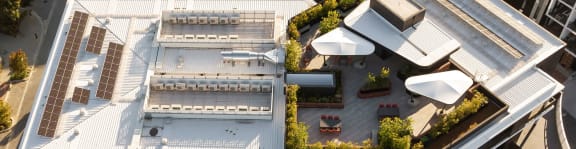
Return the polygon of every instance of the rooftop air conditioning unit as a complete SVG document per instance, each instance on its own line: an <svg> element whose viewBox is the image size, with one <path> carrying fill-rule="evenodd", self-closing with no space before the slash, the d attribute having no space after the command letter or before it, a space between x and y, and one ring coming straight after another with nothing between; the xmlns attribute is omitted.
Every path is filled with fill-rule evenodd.
<svg viewBox="0 0 576 149"><path fill-rule="evenodd" d="M252 84L251 87L251 92L260 92L261 90L260 85L258 84Z"/></svg>
<svg viewBox="0 0 576 149"><path fill-rule="evenodd" d="M196 16L189 16L187 17L188 21L188 24L198 24L198 17Z"/></svg>
<svg viewBox="0 0 576 149"><path fill-rule="evenodd" d="M178 24L187 24L187 20L186 16L180 16L176 19L178 19Z"/></svg>
<svg viewBox="0 0 576 149"><path fill-rule="evenodd" d="M238 89L239 85L235 82L230 82L229 85L229 91L234 92L238 91Z"/></svg>
<svg viewBox="0 0 576 149"><path fill-rule="evenodd" d="M209 24L219 24L219 17L217 16L211 16L213 17L209 17Z"/></svg>
<svg viewBox="0 0 576 149"><path fill-rule="evenodd" d="M249 84L240 84L239 87L239 91L242 92L248 92L250 89L249 90L250 86Z"/></svg>
<svg viewBox="0 0 576 149"><path fill-rule="evenodd" d="M197 90L197 86L195 82L189 82L187 85L187 89L190 90Z"/></svg>
<svg viewBox="0 0 576 149"><path fill-rule="evenodd" d="M164 90L165 88L163 83L156 83L152 85L153 90Z"/></svg>
<svg viewBox="0 0 576 149"><path fill-rule="evenodd" d="M171 107L172 110L181 110L182 109L182 105L178 104L172 104Z"/></svg>
<svg viewBox="0 0 576 149"><path fill-rule="evenodd" d="M195 36L195 35L190 34L186 34L185 36L184 34L184 38L188 40L193 40Z"/></svg>
<svg viewBox="0 0 576 149"><path fill-rule="evenodd" d="M176 17L174 16L173 16L169 18L170 23L175 24L179 23L178 22Z"/></svg>
<svg viewBox="0 0 576 149"><path fill-rule="evenodd" d="M173 90L174 88L174 84L172 83L166 83L164 87L165 87L166 90Z"/></svg>
<svg viewBox="0 0 576 149"><path fill-rule="evenodd" d="M240 24L240 18L238 17L230 17L229 19L229 23L232 24Z"/></svg>
<svg viewBox="0 0 576 149"><path fill-rule="evenodd" d="M177 90L186 90L186 84L184 83L176 83L176 86L175 86Z"/></svg>
<svg viewBox="0 0 576 149"><path fill-rule="evenodd" d="M211 91L217 91L218 89L218 85L214 83L213 84L209 84L208 86L208 90Z"/></svg>
<svg viewBox="0 0 576 149"><path fill-rule="evenodd" d="M271 88L272 89L271 85L262 85L262 92L267 92L265 93L271 92Z"/></svg>
<svg viewBox="0 0 576 149"><path fill-rule="evenodd" d="M206 39L206 35L204 35L198 34L200 35L196 35L196 39L200 39L201 40Z"/></svg>
<svg viewBox="0 0 576 149"><path fill-rule="evenodd" d="M219 91L228 91L228 84L225 82L223 82L218 85Z"/></svg>
<svg viewBox="0 0 576 149"><path fill-rule="evenodd" d="M198 16L198 24L208 24L208 17L204 16L200 16L199 18Z"/></svg>
<svg viewBox="0 0 576 149"><path fill-rule="evenodd" d="M229 18L227 17L220 17L219 22L219 24L229 24Z"/></svg>

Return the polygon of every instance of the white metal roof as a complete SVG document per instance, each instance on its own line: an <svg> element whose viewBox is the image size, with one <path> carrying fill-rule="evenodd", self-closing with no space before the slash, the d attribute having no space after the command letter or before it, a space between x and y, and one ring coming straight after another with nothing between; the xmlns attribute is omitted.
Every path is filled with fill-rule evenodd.
<svg viewBox="0 0 576 149"><path fill-rule="evenodd" d="M478 79L479 83L509 106L507 113L493 121L460 143L456 148L477 148L520 119L535 108L563 89L562 85L537 68L537 64L547 58L566 44L501 0L488 0L495 8L505 12L508 18L524 26L523 28L536 34L543 42L541 46L534 46L520 49L526 55L521 58L516 59L502 50L473 28L435 1L416 0L426 8L426 15L428 19L438 22L438 27L442 28L461 43L461 48L450 55L450 62L462 68L464 73ZM509 24L496 21L502 19L494 15L487 15L486 9L478 9L474 1L449 0L477 21L493 31L504 40L512 45L520 45L525 44L517 39L519 35Z"/></svg>
<svg viewBox="0 0 576 149"><path fill-rule="evenodd" d="M405 82L406 88L412 92L434 99L441 102L445 104L452 104L456 102L470 87L473 83L472 79L471 79L463 73L457 70L452 70L454 71L449 71L415 76L408 78Z"/></svg>
<svg viewBox="0 0 576 149"><path fill-rule="evenodd" d="M437 26L436 23L426 17L418 24L413 27L401 32L388 22L388 21L373 10L369 8L369 0L361 4L344 19L344 23L353 30L375 42L385 47L415 64L425 67L430 66L441 60L460 47L460 43L457 41L450 35Z"/></svg>
<svg viewBox="0 0 576 149"><path fill-rule="evenodd" d="M315 50L321 55L369 55L373 53L375 48L373 44L359 36L344 28L339 27L319 37L312 41L312 45Z"/></svg>
<svg viewBox="0 0 576 149"><path fill-rule="evenodd" d="M303 87L335 87L334 76L333 74L325 74L307 73L303 73L301 74L287 74L286 77L286 84L296 84Z"/></svg>
<svg viewBox="0 0 576 149"><path fill-rule="evenodd" d="M279 20L274 28L280 29L286 26L287 19L315 4L307 0L287 1L252 1L230 0L193 0L187 1L175 0L142 0L138 1L126 0L77 0L67 2L66 8L63 14L47 64L47 71L43 78L22 137L19 148L121 148L140 147L140 130L143 126L142 121L142 105L148 78L155 70L155 60L164 56L157 57L159 48L153 45L155 23L160 19L161 10L183 9L226 10L238 9L259 10L275 10L280 17L275 17ZM93 96L96 91L92 88L92 95L87 105L76 104L66 101L63 107L63 112L58 125L56 138L48 138L37 135L38 127L46 100L45 96L50 89L51 79L54 75L58 58L61 53L71 13L77 10L90 13L90 19L86 26L106 24L107 31L102 53L98 55L87 53L81 48L78 57L77 69L72 73L71 86L80 86L84 88L91 88L87 82L92 79L97 85L100 69L89 69L94 64L103 64L108 42L112 41L125 44L125 48L120 66L112 102L99 100ZM223 66L220 53L212 51L201 59L191 58L185 61L190 62L197 62L191 71L184 71L184 73L216 73L223 72L233 74L252 74L256 73L273 74L276 69L275 64L267 63L263 66L246 68L242 67ZM274 117L272 121L258 122L263 124L253 133L259 133L260 139L250 147L259 146L265 148L282 148L284 143L284 113L283 108L274 108L284 106L284 100L275 100L271 108ZM201 141L204 134L200 134L193 140L179 134L174 135L182 136L162 148L177 148L179 143L187 141ZM207 122L206 126L227 125L236 122L231 119L224 122L216 121ZM280 91L282 79L275 77L274 91ZM172 58L175 62L167 63L176 69L177 59L176 53L170 57L169 51L167 58ZM176 125L169 128L175 132L189 128ZM274 99L284 99L283 94L274 94ZM283 53L273 52L268 55L278 56ZM86 113L80 117L80 109L85 109ZM283 56L279 56L275 61L282 61ZM236 125L240 130L247 125ZM161 142L155 142L154 146L161 146ZM194 148L194 145L185 147ZM209 59L216 56L215 60Z"/></svg>

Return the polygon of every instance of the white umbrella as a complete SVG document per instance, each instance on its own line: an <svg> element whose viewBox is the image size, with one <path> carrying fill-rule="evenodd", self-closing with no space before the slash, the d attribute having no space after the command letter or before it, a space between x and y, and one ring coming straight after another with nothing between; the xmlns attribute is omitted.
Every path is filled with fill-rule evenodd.
<svg viewBox="0 0 576 149"><path fill-rule="evenodd" d="M417 76L411 77L406 80L405 84L407 89L412 92L436 100L445 104L452 104L456 102L466 91L474 83L470 78L460 71L455 70L453 71L449 71L436 73Z"/></svg>
<svg viewBox="0 0 576 149"><path fill-rule="evenodd" d="M357 35L346 29L339 27L325 34L314 40L311 44L314 49L321 55L348 55L346 56L355 55L369 55L374 52L375 46L370 42Z"/></svg>

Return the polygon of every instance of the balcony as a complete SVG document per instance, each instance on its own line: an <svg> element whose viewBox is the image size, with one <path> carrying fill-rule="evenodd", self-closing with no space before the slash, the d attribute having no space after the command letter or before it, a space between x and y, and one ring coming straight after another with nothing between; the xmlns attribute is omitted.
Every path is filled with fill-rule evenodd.
<svg viewBox="0 0 576 149"><path fill-rule="evenodd" d="M566 23L570 14L571 10L568 6L565 5L560 2L556 2L552 10L548 12L548 15L554 18L562 24Z"/></svg>

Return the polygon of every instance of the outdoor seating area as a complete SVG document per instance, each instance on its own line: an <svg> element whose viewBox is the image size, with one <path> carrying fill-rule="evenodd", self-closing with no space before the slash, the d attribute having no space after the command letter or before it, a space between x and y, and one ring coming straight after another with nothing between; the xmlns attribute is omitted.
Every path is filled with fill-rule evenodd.
<svg viewBox="0 0 576 149"><path fill-rule="evenodd" d="M378 119L380 120L387 117L391 118L395 117L399 117L400 116L400 112L398 104L384 104L382 103L378 105L378 109L377 111L378 115Z"/></svg>
<svg viewBox="0 0 576 149"><path fill-rule="evenodd" d="M335 115L321 115L320 124L319 122L320 133L327 134L340 134L342 125L342 122L339 116Z"/></svg>

